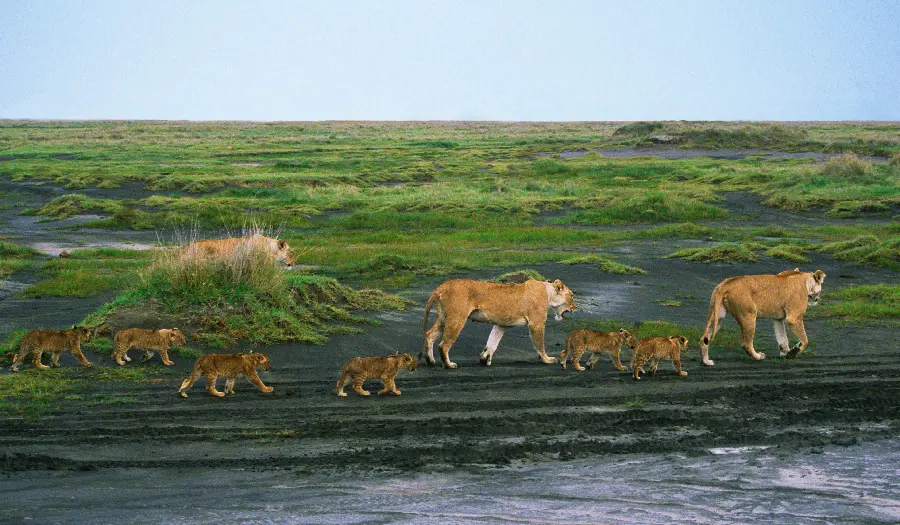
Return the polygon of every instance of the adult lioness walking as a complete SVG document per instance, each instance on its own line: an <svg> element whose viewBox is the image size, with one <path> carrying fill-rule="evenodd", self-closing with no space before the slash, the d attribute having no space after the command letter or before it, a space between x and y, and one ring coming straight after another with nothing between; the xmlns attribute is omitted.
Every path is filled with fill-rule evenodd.
<svg viewBox="0 0 900 525"><path fill-rule="evenodd" d="M781 356L792 358L804 350L808 343L803 320L811 297L814 306L818 301L826 275L821 269L814 272L802 272L797 268L775 275L754 275L734 277L722 281L714 290L711 297L707 324L700 344L702 364L713 367L714 363L708 356L709 346L718 330L719 323L729 312L740 326L743 349L755 360L765 359L765 354L756 352L753 345L757 317L772 319L776 338ZM790 349L785 323L800 340L794 347Z"/></svg>
<svg viewBox="0 0 900 525"><path fill-rule="evenodd" d="M434 343L443 335L439 347L444 368L457 368L456 364L449 360L449 350L458 337L467 319L494 325L485 347L480 356L482 364L491 365L492 357L508 327L528 325L534 346L542 362L546 364L556 363L557 359L546 355L544 344L544 332L548 308L553 308L556 320L561 320L565 314L576 309L574 293L559 280L552 282L529 280L520 284L502 284L464 279L446 281L437 287L427 302L423 328L425 332L424 351L418 357L425 355L428 363L433 365L435 361L433 350ZM436 318L432 327L428 330L428 318L433 304L436 308Z"/></svg>

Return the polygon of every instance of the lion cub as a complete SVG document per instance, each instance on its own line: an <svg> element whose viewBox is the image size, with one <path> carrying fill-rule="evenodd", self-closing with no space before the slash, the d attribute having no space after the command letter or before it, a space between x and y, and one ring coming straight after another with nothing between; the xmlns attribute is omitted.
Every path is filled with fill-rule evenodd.
<svg viewBox="0 0 900 525"><path fill-rule="evenodd" d="M19 352L13 356L11 370L18 373L20 366L28 356L32 354L32 364L39 369L46 369L51 368L40 361L44 352L52 353L51 362L51 367L59 367L60 354L67 349L86 367L90 367L94 365L86 359L80 348L80 343L89 341L91 337L90 328L74 326L68 330L34 330L25 335L21 342Z"/></svg>
<svg viewBox="0 0 900 525"><path fill-rule="evenodd" d="M334 391L339 397L345 397L344 387L352 381L352 389L361 396L369 396L370 392L363 390L362 386L367 379L380 379L385 387L378 394L392 393L397 396L401 395L395 384L395 378L401 368L411 371L415 371L417 366L415 358L409 353L386 356L356 357L350 360L343 366L341 378L337 381Z"/></svg>
<svg viewBox="0 0 900 525"><path fill-rule="evenodd" d="M640 380L643 364L653 361L650 365L650 374L655 376L660 360L672 360L675 371L681 376L685 376L689 374L681 369L681 353L688 350L688 339L682 336L672 337L653 337L641 339L634 350L630 363L633 371L633 379Z"/></svg>
<svg viewBox="0 0 900 525"><path fill-rule="evenodd" d="M621 347L624 343L633 351L636 344L635 337L627 330L622 328L617 332L602 332L584 329L579 329L572 332L567 336L565 349L559 354L559 361L563 369L566 369L567 356L571 355L573 366L578 372L586 369L580 364L580 360L585 351L591 351L592 355L588 362L587 369L593 369L602 354L608 354L619 371L627 369L620 361Z"/></svg>
<svg viewBox="0 0 900 525"><path fill-rule="evenodd" d="M177 328L155 330L132 328L118 331L115 336L113 356L117 364L124 365L126 361L132 361L126 354L132 348L144 349L145 353L142 357L143 362L153 357L154 353L158 351L163 363L168 366L175 365L168 357L169 344L183 346L187 344L184 334Z"/></svg>
<svg viewBox="0 0 900 525"><path fill-rule="evenodd" d="M227 393L234 394L234 384L237 377L242 375L258 386L259 390L265 393L273 392L274 388L266 386L258 376L256 368L271 372L272 368L268 358L265 354L252 352L237 354L207 354L200 357L195 364L189 377L184 380L179 390L180 397L188 398L186 392L202 374L206 377L206 389L212 396L223 397ZM216 390L215 385L218 375L227 377L224 393Z"/></svg>

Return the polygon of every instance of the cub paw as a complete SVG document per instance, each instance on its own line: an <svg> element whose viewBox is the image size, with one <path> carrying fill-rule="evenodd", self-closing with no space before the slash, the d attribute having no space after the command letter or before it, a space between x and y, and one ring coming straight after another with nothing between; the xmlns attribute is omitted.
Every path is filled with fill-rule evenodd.
<svg viewBox="0 0 900 525"><path fill-rule="evenodd" d="M266 393L270 393L274 391L274 387L265 387L262 391ZM232 392L233 394L233 391Z"/></svg>
<svg viewBox="0 0 900 525"><path fill-rule="evenodd" d="M686 371L683 371L679 372L679 375L682 376L687 376L688 374L688 372Z"/></svg>

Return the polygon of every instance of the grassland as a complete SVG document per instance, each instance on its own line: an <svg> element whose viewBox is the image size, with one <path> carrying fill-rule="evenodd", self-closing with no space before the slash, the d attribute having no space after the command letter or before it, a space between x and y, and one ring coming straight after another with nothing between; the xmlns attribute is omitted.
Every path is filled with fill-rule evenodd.
<svg viewBox="0 0 900 525"><path fill-rule="evenodd" d="M69 190L23 212L51 221L90 213L102 217L77 226L113 230L181 230L194 227L214 235L259 223L278 230L295 248L305 269L269 279L276 289L229 284L207 271L202 282L191 284L144 253L125 250L88 250L35 266L44 279L22 292L27 296L99 296L117 290L123 293L92 320L98 322L114 310L151 307L166 315L177 312L200 328L210 328L213 317L226 319L221 334L204 339L205 344L220 345L243 338L263 343L286 340L319 341L331 330L349 330L363 318L351 313L369 301L394 307L402 303L367 292L366 300L340 282L396 290L406 289L423 277L469 272L487 267L520 267L547 263L586 264L608 273L640 274L643 270L608 249L624 245L700 241L707 244L671 252L698 263L753 262L769 256L799 265L815 252L875 267L900 269L900 227L894 219L900 211L900 126L895 123L734 123L722 122L552 123L459 123L48 122L0 121L0 179L53 184ZM825 161L820 157L775 157L748 150L741 158L612 158L591 151L648 146L668 148L755 148L790 152L841 153ZM726 192L742 192L775 209L812 214L832 222L764 226L746 224L724 204ZM0 257L0 272L9 273L36 264L33 255L21 251ZM226 313L223 304L242 305ZM567 151L590 152L573 157Z"/></svg>

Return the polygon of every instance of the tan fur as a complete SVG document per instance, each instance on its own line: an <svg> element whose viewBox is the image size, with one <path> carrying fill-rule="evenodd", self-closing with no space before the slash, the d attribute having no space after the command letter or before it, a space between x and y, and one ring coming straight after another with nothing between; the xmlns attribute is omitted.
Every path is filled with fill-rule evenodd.
<svg viewBox="0 0 900 525"><path fill-rule="evenodd" d="M295 263L295 254L286 241L265 236L258 232L249 237L208 240L201 240L182 247L182 253L196 253L220 257L228 257L247 250L263 250L274 259L289 268Z"/></svg>
<svg viewBox="0 0 900 525"><path fill-rule="evenodd" d="M533 344L542 362L549 364L558 361L546 355L544 344L544 333L548 308L553 308L557 320L561 320L566 313L576 310L574 293L558 279L552 283L532 280L519 284L502 284L464 279L446 281L435 289L426 305L424 323L425 334L424 349L419 358L425 356L428 364L435 364L433 352L434 343L442 336L439 347L443 366L450 369L458 366L449 360L449 350L455 342L467 319L476 322L489 323L494 325L486 346L479 356L483 365L491 366L493 356L506 329L513 326L528 326ZM436 318L432 327L428 330L428 317L433 304L436 308Z"/></svg>
<svg viewBox="0 0 900 525"><path fill-rule="evenodd" d="M352 382L351 388L361 396L367 396L371 394L362 388L365 381L369 379L381 379L384 388L377 393L381 395L391 393L397 396L402 395L395 385L395 378L399 371L404 368L410 371L415 371L417 367L416 360L411 354L405 353L396 355L385 356L357 357L350 360L343 367L341 376L333 391L342 398L348 395L343 391L345 387Z"/></svg>
<svg viewBox="0 0 900 525"><path fill-rule="evenodd" d="M748 355L757 360L765 359L765 354L756 352L753 345L757 318L772 318L781 357L793 358L807 347L808 343L803 319L811 297L816 305L826 276L823 271L803 272L796 268L773 275L754 275L734 277L722 281L714 290L711 296L707 324L700 344L702 364L713 367L714 362L708 358L708 350L718 330L719 323L728 312L735 318L741 330L742 346ZM790 349L786 328L790 329L800 340L794 348Z"/></svg>
<svg viewBox="0 0 900 525"><path fill-rule="evenodd" d="M671 360L675 370L679 376L685 376L689 374L681 368L681 353L688 350L688 339L682 336L656 337L644 338L639 341L634 351L630 362L635 380L640 380L640 375L643 371L643 365L650 362L650 375L656 375L660 360Z"/></svg>
<svg viewBox="0 0 900 525"><path fill-rule="evenodd" d="M90 328L76 326L68 330L34 330L25 335L21 342L19 352L13 356L11 370L17 373L21 364L31 355L33 365L39 369L51 368L41 362L43 351L52 353L51 362L51 367L58 367L61 353L67 349L86 367L94 366L85 357L81 351L80 346L81 342L88 342L91 338Z"/></svg>
<svg viewBox="0 0 900 525"><path fill-rule="evenodd" d="M259 377L256 370L272 371L272 367L268 358L264 353L250 353L236 354L207 354L202 356L197 360L189 377L184 380L179 390L180 397L188 398L186 392L202 374L206 377L206 389L212 396L223 397L227 393L234 394L234 384L237 377L245 376L263 392L268 393L272 392L274 388L266 386ZM225 392L217 391L215 385L218 376L227 376Z"/></svg>
<svg viewBox="0 0 900 525"><path fill-rule="evenodd" d="M564 370L569 355L576 371L582 371L586 368L580 365L580 360L585 351L591 351L592 355L588 363L588 369L593 369L602 354L608 354L617 368L621 371L627 368L620 363L621 348L623 344L634 350L636 343L634 336L627 330L623 328L616 332L602 332L584 329L579 329L572 332L566 337L566 346L560 354L558 359Z"/></svg>
<svg viewBox="0 0 900 525"><path fill-rule="evenodd" d="M168 357L169 344L182 346L186 345L186 338L178 328L154 330L133 328L119 331L115 334L113 356L117 364L124 365L126 361L132 361L126 354L130 349L135 348L146 350L142 362L152 358L155 352L159 352L162 362L168 366L175 365Z"/></svg>

